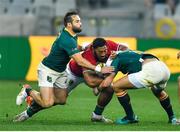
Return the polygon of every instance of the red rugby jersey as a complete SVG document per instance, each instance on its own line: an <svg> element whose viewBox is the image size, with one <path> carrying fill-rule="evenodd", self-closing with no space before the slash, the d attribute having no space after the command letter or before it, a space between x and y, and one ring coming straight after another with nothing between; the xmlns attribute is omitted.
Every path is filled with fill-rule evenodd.
<svg viewBox="0 0 180 132"><path fill-rule="evenodd" d="M108 40L106 40L107 52L107 57L109 57L112 51L122 50L126 50L128 47L124 45L115 43L115 42ZM72 59L69 63L69 65L71 72L75 75L79 77L83 77L83 73L82 75L83 70L85 70L85 68L83 68L80 66ZM95 65L97 65L97 61L93 53L92 48L91 46L90 48L89 48L85 51L82 53L82 56L92 64Z"/></svg>

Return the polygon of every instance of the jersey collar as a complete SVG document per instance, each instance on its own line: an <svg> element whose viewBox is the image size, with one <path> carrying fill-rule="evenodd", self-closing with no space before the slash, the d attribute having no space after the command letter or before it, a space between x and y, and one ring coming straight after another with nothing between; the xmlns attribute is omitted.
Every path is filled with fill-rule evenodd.
<svg viewBox="0 0 180 132"><path fill-rule="evenodd" d="M64 32L65 31L70 35L73 37L76 37L78 35L74 34L74 35L66 28L64 28Z"/></svg>

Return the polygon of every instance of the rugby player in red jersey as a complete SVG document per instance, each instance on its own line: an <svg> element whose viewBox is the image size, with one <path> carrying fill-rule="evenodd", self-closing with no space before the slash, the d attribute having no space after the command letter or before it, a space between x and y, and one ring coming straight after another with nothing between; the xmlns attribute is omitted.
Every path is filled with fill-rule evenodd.
<svg viewBox="0 0 180 132"><path fill-rule="evenodd" d="M95 65L106 63L107 65L107 61L110 56L115 58L115 51L118 51L127 50L127 47L123 45L115 43L115 42L109 40L105 40L102 38L96 38L88 49L82 53L82 56L94 65L97 64ZM94 88L98 87L104 78L102 74L100 74L88 69L80 67L74 60L71 60L68 65L66 69L73 81L71 86L68 87L68 92L72 91L80 82L79 81L83 82L83 77L85 82L89 87ZM110 120L103 117L102 114L106 105L110 102L111 98L112 98L113 92L112 88L109 87L100 92L97 102L96 108L92 114L91 120L94 121L110 122ZM127 92L123 90L123 91L120 92L116 94L118 98L119 101L123 107L126 113L126 114L129 118L133 118L134 117L134 113L130 103L130 98ZM132 124L133 123L138 122L137 118Z"/></svg>

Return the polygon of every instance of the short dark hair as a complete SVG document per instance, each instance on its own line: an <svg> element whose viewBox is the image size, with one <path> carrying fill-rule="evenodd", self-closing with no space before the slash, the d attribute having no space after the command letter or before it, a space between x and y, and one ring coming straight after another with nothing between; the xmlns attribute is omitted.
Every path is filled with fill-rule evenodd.
<svg viewBox="0 0 180 132"><path fill-rule="evenodd" d="M92 47L95 49L99 47L105 46L106 44L106 40L103 38L98 38L94 39L94 40L92 44Z"/></svg>
<svg viewBox="0 0 180 132"><path fill-rule="evenodd" d="M64 25L66 28L67 24L68 23L72 22L72 17L70 16L75 15L80 15L75 11L70 11L69 13L68 11L64 17Z"/></svg>

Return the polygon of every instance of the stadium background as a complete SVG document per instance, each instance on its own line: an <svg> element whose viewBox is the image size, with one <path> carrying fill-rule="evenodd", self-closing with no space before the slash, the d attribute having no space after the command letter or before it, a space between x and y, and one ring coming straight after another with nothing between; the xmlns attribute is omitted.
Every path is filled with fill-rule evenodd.
<svg viewBox="0 0 180 132"><path fill-rule="evenodd" d="M3 116L6 115L7 109L2 102L10 96L5 96L4 90L8 90L13 91L12 100L7 104L11 104L19 89L16 88L19 82L24 83L29 80L33 86L37 87L33 81L37 81L36 74L36 69L40 60L49 53L50 48L58 33L63 26L63 17L66 12L70 10L78 10L82 19L83 29L82 33L80 33L78 41L80 45L91 42L96 37L103 37L114 40L115 42L127 44L132 50L140 50L157 55L162 60L167 64L171 71L170 85L172 89L171 93L174 97L176 108L178 107L176 88L177 88L176 83L177 78L180 72L180 61L175 58L180 49L180 2L177 0L167 0L172 2L162 2L161 0L0 0L0 74L1 112L1 122L9 123L10 119ZM136 92L135 92L135 97L137 97L137 104L140 98ZM0 128L3 130L8 130L8 126ZM16 130L18 129L12 127L10 130ZM14 113L20 112L18 108ZM179 130L173 128L169 130ZM174 1L175 2L174 7L172 3ZM95 128L88 130L97 130ZM33 129L24 129L28 131ZM5 85L7 84L12 84L9 86ZM124 127L124 130L129 130ZM155 129L150 127L153 131ZM132 127L130 130L134 130Z"/></svg>

